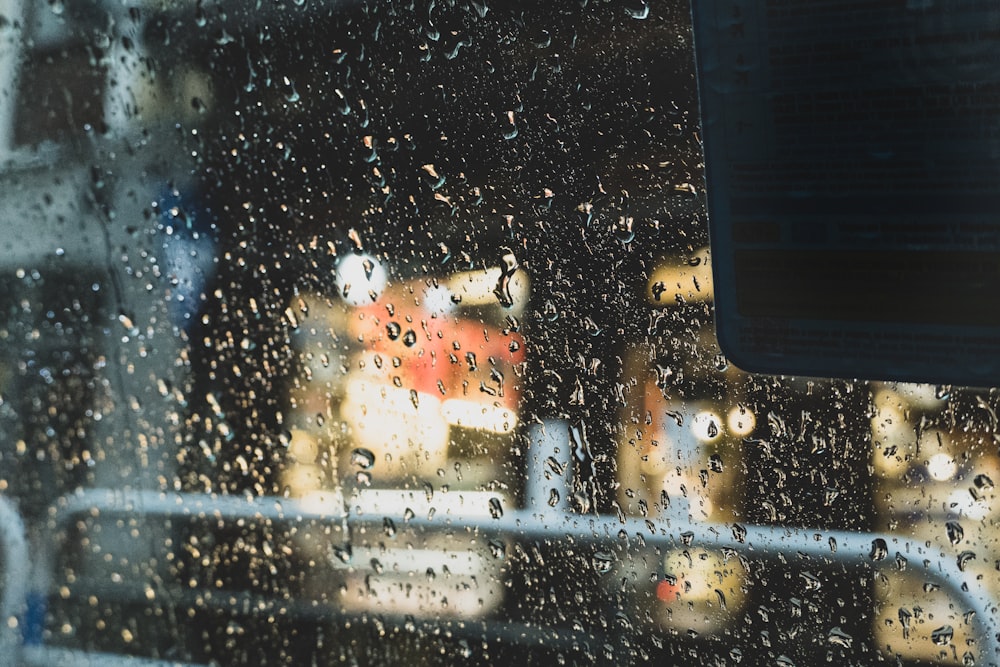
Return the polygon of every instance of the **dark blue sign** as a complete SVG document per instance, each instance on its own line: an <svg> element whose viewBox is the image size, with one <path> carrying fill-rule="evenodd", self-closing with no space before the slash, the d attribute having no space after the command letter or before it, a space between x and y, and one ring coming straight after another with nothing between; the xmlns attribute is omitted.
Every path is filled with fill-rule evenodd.
<svg viewBox="0 0 1000 667"><path fill-rule="evenodd" d="M970 0L911 0L859 2L855 0L696 0L693 8L705 148L718 335L726 356L745 370L781 374L922 381L969 385L1000 385L1000 3Z"/></svg>

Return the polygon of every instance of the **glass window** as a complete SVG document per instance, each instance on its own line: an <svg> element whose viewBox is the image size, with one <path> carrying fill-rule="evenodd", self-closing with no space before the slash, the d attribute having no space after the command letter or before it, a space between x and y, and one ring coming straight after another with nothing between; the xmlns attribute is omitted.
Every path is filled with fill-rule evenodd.
<svg viewBox="0 0 1000 667"><path fill-rule="evenodd" d="M0 0L0 170L3 226L0 282L0 484L6 640L22 664L111 664L127 655L143 664L501 664L514 660L566 664L986 664L997 661L998 532L997 390L752 375L732 366L718 349L689 7L687 2L419 2L133 3Z"/></svg>

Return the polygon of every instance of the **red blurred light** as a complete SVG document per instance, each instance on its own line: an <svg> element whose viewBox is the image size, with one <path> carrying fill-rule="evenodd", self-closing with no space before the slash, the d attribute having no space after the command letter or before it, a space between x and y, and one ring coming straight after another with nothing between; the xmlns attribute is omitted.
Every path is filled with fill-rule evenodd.
<svg viewBox="0 0 1000 667"><path fill-rule="evenodd" d="M665 580L664 580L658 583L656 589L656 597L660 600L666 602L671 602L676 600L680 589L680 587Z"/></svg>

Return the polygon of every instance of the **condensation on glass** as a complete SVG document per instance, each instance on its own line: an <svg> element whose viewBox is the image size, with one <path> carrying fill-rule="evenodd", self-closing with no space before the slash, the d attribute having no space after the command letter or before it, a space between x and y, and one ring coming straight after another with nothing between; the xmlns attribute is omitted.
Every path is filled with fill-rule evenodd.
<svg viewBox="0 0 1000 667"><path fill-rule="evenodd" d="M22 664L73 663L93 654L195 664L499 664L515 659L563 664L758 664L995 663L998 479L996 391L748 375L726 361L716 342L689 9L685 2L492 3L478 0L408 3L128 3L0 1L0 217L0 496L23 522L29 556L16 563L5 545L4 594L19 594L5 620L11 654ZM2 538L14 545L19 522L11 521Z"/></svg>

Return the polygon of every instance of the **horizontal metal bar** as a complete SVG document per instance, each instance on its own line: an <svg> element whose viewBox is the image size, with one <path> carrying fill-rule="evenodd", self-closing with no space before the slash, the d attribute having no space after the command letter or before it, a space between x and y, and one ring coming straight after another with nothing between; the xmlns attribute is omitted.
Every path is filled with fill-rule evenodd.
<svg viewBox="0 0 1000 667"><path fill-rule="evenodd" d="M100 652L89 652L59 648L45 647L25 647L22 652L22 665L36 667L207 667L200 664L138 657Z"/></svg>
<svg viewBox="0 0 1000 667"><path fill-rule="evenodd" d="M92 490L84 491L61 499L50 514L50 528L61 535L70 519L82 513L132 513L143 516L213 518L221 520L312 521L344 524L349 528L382 521L386 517L409 528L428 531L447 530L517 539L556 542L565 540L604 547L621 544L622 536L648 548L670 549L688 545L730 551L750 557L784 558L788 560L815 558L829 562L880 567L882 562L872 560L873 545L878 539L890 549L931 563L920 574L936 582L968 611L975 611L980 664L997 665L1000 658L1000 624L996 603L983 581L963 573L953 559L944 559L922 543L896 535L747 525L735 530L731 525L687 522L673 519L650 523L642 519L546 512L541 514L522 510L507 510L493 518L450 516L399 516L382 514L348 515L344 511L320 512L292 498L163 493L151 491Z"/></svg>

